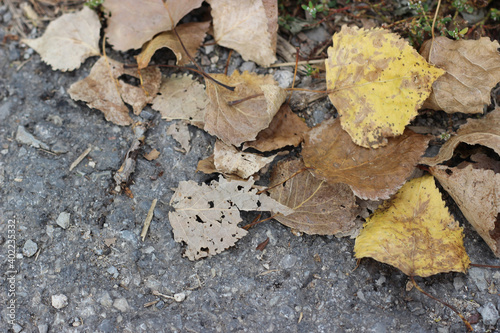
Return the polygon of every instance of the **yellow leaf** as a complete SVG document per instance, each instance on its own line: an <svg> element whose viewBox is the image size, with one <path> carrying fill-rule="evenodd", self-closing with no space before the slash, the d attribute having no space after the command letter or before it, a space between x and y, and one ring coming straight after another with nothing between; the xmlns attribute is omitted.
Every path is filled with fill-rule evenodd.
<svg viewBox="0 0 500 333"><path fill-rule="evenodd" d="M356 241L354 249L356 258L371 257L378 261L397 267L407 275L425 277L440 273L453 271L458 272L466 272L470 262L463 245L463 236L462 229L449 213L439 191L436 187L432 176L427 175L423 177L411 180L402 187L391 201L385 202L368 220Z"/></svg>
<svg viewBox="0 0 500 333"><path fill-rule="evenodd" d="M329 97L341 116L342 128L349 133L355 143L364 147L373 148L386 145L387 138L402 134L406 125L416 116L418 110L430 93L432 84L444 71L430 65L405 41L395 34L382 29L367 30L348 27L344 26L340 33L333 35L333 46L328 49L328 58L326 62L327 87L330 92Z"/></svg>

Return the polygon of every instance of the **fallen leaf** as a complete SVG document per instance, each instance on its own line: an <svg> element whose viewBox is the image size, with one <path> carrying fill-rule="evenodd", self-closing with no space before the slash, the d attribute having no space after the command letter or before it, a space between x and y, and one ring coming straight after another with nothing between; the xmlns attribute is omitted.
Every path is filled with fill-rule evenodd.
<svg viewBox="0 0 500 333"><path fill-rule="evenodd" d="M477 169L473 163L466 163L460 167L451 168L439 165L430 168L431 173L451 196L469 222L488 245L496 256L500 258L500 174L491 170ZM497 167L500 167L500 162L496 161Z"/></svg>
<svg viewBox="0 0 500 333"><path fill-rule="evenodd" d="M218 173L218 171L215 166L214 159L214 154L213 154L208 157L199 161L197 165L196 173L197 172L202 172L206 174Z"/></svg>
<svg viewBox="0 0 500 333"><path fill-rule="evenodd" d="M452 40L441 36L423 43L420 53L431 63L447 72L433 83L431 94L422 107L437 110L442 110L448 113L460 112L465 113L483 113L484 105L489 105L491 101L490 92L500 80L500 54L498 50L500 46L498 41L492 41L487 37L483 37L478 40Z"/></svg>
<svg viewBox="0 0 500 333"><path fill-rule="evenodd" d="M106 120L110 121L118 125L128 125L132 123L132 119L129 115L129 111L124 102L131 105L135 114L139 114L147 103L150 103L158 91L161 80L161 71L157 68L148 68L141 71L143 82L143 87L137 87L126 83L117 79L123 75L128 75L137 78L139 77L136 71L132 69L125 69L123 64L117 61L102 56L93 66L89 75L84 79L72 84L68 91L73 100L80 100L86 102L89 107L99 109L104 113Z"/></svg>
<svg viewBox="0 0 500 333"><path fill-rule="evenodd" d="M286 98L286 92L278 86L271 75L258 75L254 73L234 71L230 77L220 74L210 74L213 78L227 85L235 87L233 92L206 79L206 90L209 100L205 115L205 130L209 133L216 136L227 144L237 146L246 141L253 141L262 129L267 128ZM228 103L241 100L248 97L253 97L235 105L229 105Z"/></svg>
<svg viewBox="0 0 500 333"><path fill-rule="evenodd" d="M396 267L409 276L427 277L435 274L453 271L465 273L470 263L463 244L463 234L462 229L449 213L432 176L427 175L420 178L415 178L406 183L391 200L384 203L368 220L356 240L354 248L356 258L372 257L376 260Z"/></svg>
<svg viewBox="0 0 500 333"><path fill-rule="evenodd" d="M277 34L279 26L278 21L279 14L278 11L278 4L276 0L262 0L266 15L268 28L267 29L271 37L271 45L272 53L275 54L277 46L277 38L278 34Z"/></svg>
<svg viewBox="0 0 500 333"><path fill-rule="evenodd" d="M139 155L140 149L144 143L145 137L146 132L148 128L147 124L139 122L133 125L134 136L130 147L125 155L124 161L113 177L115 181L117 187L121 187L129 183L131 175L135 172L136 162L137 156ZM125 192L129 197L133 197L132 193L128 187L125 187Z"/></svg>
<svg viewBox="0 0 500 333"><path fill-rule="evenodd" d="M353 143L349 136L342 128L338 120L331 119L312 129L307 135L302 152L305 165L312 168L311 173L331 184L340 183L348 184L356 195L361 198L370 200L387 199L401 187L413 171L420 157L425 152L430 138L407 130L400 136L389 139L387 145L378 149L370 149L361 147Z"/></svg>
<svg viewBox="0 0 500 333"><path fill-rule="evenodd" d="M255 154L238 151L234 146L230 146L219 140L216 141L214 149L214 165L218 172L225 174L234 174L244 179L248 178L260 170L273 161L276 155L265 157Z"/></svg>
<svg viewBox="0 0 500 333"><path fill-rule="evenodd" d="M287 104L283 104L267 128L258 133L256 140L244 143L243 150L251 148L264 152L279 149L288 146L292 146L297 147L304 139L305 134L309 131L309 128L305 122L293 112Z"/></svg>
<svg viewBox="0 0 500 333"><path fill-rule="evenodd" d="M146 154L144 154L144 158L145 158L149 161L155 160L156 159L160 156L160 152L158 150L154 149L152 150Z"/></svg>
<svg viewBox="0 0 500 333"><path fill-rule="evenodd" d="M269 192L272 198L284 205L292 208L295 212L287 216L278 215L274 218L286 226L308 234L333 235L340 233L347 234L357 227L354 222L357 215L358 209L354 195L348 185L339 183L331 185L314 177L309 170L296 174L306 166L300 160L280 161L273 169L271 175Z"/></svg>
<svg viewBox="0 0 500 333"><path fill-rule="evenodd" d="M342 128L348 132L354 142L361 146L375 148L386 145L388 137L392 137L402 134L406 125L417 115L418 110L430 93L432 83L445 72L430 65L407 42L395 34L383 29L375 29L367 30L343 26L341 32L333 35L333 46L328 49L328 58L326 62L326 69L327 87L330 92L328 96L341 116Z"/></svg>
<svg viewBox="0 0 500 333"><path fill-rule="evenodd" d="M499 107L481 119L469 119L468 122L460 127L455 136L452 136L440 149L438 156L422 158L420 163L432 166L436 165L452 158L455 148L461 143L465 143L471 145L479 144L490 148L500 155L500 108Z"/></svg>
<svg viewBox="0 0 500 333"><path fill-rule="evenodd" d="M175 211L169 213L169 219L173 229L175 242L185 242L187 246L184 256L194 260L215 255L234 245L240 238L247 234L247 231L237 226L242 221L239 211L266 211L279 212L287 215L293 212L290 208L283 206L264 194L257 195L257 189L252 188L254 183L253 179L246 181L228 181L220 176L219 182L213 181L210 185L204 184L199 185L193 181L181 181L170 202Z"/></svg>
<svg viewBox="0 0 500 333"><path fill-rule="evenodd" d="M55 70L70 71L80 67L80 66L88 57L100 55L99 46L100 28L100 24L98 16L95 12L87 7L84 7L80 12L74 13L67 13L61 16L50 23L42 37L35 39L23 39L22 41L39 53L43 61L50 65Z"/></svg>
<svg viewBox="0 0 500 333"><path fill-rule="evenodd" d="M165 47L173 51L177 59L177 65L182 66L191 62L191 60L185 52L179 40L173 31L166 31L156 36L142 47L142 51L137 57L137 61L139 69L147 67L154 53L158 50ZM199 48L205 37L207 31L210 25L210 21L204 22L195 22L179 25L176 29L178 34L189 54L194 58Z"/></svg>
<svg viewBox="0 0 500 333"><path fill-rule="evenodd" d="M193 79L191 75L177 76L175 74L168 78L163 78L158 95L154 98L152 108L160 112L163 118L169 121L174 120L183 120L195 126L202 128L204 127L204 123L205 109L208 104L208 98L203 85Z"/></svg>
<svg viewBox="0 0 500 333"><path fill-rule="evenodd" d="M276 46L272 44L276 37L277 31L270 27L266 11L262 0L237 1L229 0L206 0L211 5L215 40L218 44L235 50L241 55L243 59L253 61L262 66L268 66L277 60L275 53ZM268 12L271 13L273 9L269 8Z"/></svg>
<svg viewBox="0 0 500 333"><path fill-rule="evenodd" d="M191 136L187 124L180 122L176 122L169 126L169 127L166 132L167 135L171 135L173 139L177 141L181 146L185 153L189 153L191 146L190 147L190 142Z"/></svg>
<svg viewBox="0 0 500 333"><path fill-rule="evenodd" d="M105 0L103 4L104 12L108 13L106 33L109 42L115 50L122 51L141 48L143 44L151 39L157 34L161 32L172 30L179 21L182 18L193 9L200 7L203 0L185 0L181 1L173 0L148 0L144 1L128 0Z"/></svg>

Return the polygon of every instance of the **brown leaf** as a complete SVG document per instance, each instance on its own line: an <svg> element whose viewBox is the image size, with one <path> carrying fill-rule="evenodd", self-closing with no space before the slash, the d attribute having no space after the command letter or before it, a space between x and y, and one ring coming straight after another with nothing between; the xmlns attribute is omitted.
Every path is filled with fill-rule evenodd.
<svg viewBox="0 0 500 333"><path fill-rule="evenodd" d="M294 213L287 216L278 215L274 219L291 228L309 234L332 235L340 233L347 234L357 227L354 222L357 215L358 208L355 202L355 197L348 185L338 183L331 185L314 177L311 172L307 170L291 178L290 177L300 170L306 167L300 160L281 161L273 168L270 183L270 191L271 197L282 204L294 209ZM273 188L274 184L284 183Z"/></svg>
<svg viewBox="0 0 500 333"><path fill-rule="evenodd" d="M218 172L225 174L234 174L244 179L248 178L260 170L273 161L276 155L265 157L256 154L240 152L233 146L226 145L225 143L220 140L216 141L214 151L214 165Z"/></svg>
<svg viewBox="0 0 500 333"><path fill-rule="evenodd" d="M56 19L50 23L42 37L35 39L23 39L22 41L39 53L43 61L50 65L55 70L67 71L77 69L89 56L96 56L100 54L99 49L100 24L98 16L95 12L87 7L84 7L79 13L67 13Z"/></svg>
<svg viewBox="0 0 500 333"><path fill-rule="evenodd" d="M174 234L175 242L184 242L188 245L184 256L192 260L215 255L234 245L240 238L247 234L247 231L237 226L242 221L239 211L271 211L286 214L294 213L291 209L280 204L264 194L257 195L257 189L252 188L254 181L251 179L247 181L228 181L220 176L219 182L213 181L210 185L204 184L199 185L193 181L181 181L170 202L175 211L169 213L169 218Z"/></svg>
<svg viewBox="0 0 500 333"><path fill-rule="evenodd" d="M268 128L266 128L258 133L256 141L245 142L243 150L253 148L263 152L275 150L288 146L292 146L297 147L304 139L305 134L309 131L309 128L305 122L293 112L287 104L283 104L278 112L274 117Z"/></svg>
<svg viewBox="0 0 500 333"><path fill-rule="evenodd" d="M229 77L222 74L212 74L213 78L236 89L233 92L206 79L206 91L210 101L205 114L205 130L209 133L216 136L227 144L237 146L246 141L253 141L262 129L267 128L275 115L286 98L286 92L280 88L270 75L263 76L247 72L240 74L237 70ZM252 97L235 105L228 104L248 97Z"/></svg>
<svg viewBox="0 0 500 333"><path fill-rule="evenodd" d="M456 135L450 138L441 148L438 154L434 157L422 158L420 163L432 166L436 165L450 159L453 155L455 149L461 142L471 145L479 144L490 148L500 155L500 109L499 107L481 119L469 119L468 122L460 127Z"/></svg>
<svg viewBox="0 0 500 333"><path fill-rule="evenodd" d="M490 170L478 169L474 168L474 164L469 163L463 168L451 168L439 165L431 167L430 170L443 187L452 197L457 204L464 215L474 228L488 245L496 256L500 258L500 174ZM497 167L500 162L496 161Z"/></svg>
<svg viewBox="0 0 500 333"><path fill-rule="evenodd" d="M149 161L155 160L156 159L160 156L160 152L158 150L154 149L152 150L146 154L144 154L144 158L145 158Z"/></svg>
<svg viewBox="0 0 500 333"><path fill-rule="evenodd" d="M492 41L487 37L483 37L478 40L452 40L445 37L436 37L433 42L429 40L423 44L420 53L432 64L445 70L446 74L433 83L433 91L422 107L437 110L442 110L448 113L460 112L465 113L482 113L484 106L490 104L490 91L500 80L500 54L498 50L500 44L496 41ZM428 58L432 44L431 60Z"/></svg>
<svg viewBox="0 0 500 333"><path fill-rule="evenodd" d="M389 138L387 145L377 149L370 149L361 147L353 143L348 133L342 130L339 120L331 119L312 129L306 137L302 154L306 166L313 168L312 173L331 184L340 183L348 184L356 195L361 198L370 200L387 199L399 189L411 174L418 161L419 157L425 152L430 137L417 134L407 129L402 135L394 138Z"/></svg>
<svg viewBox="0 0 500 333"><path fill-rule="evenodd" d="M203 0L150 0L146 1L126 0L105 0L103 4L105 13L110 13L107 22L106 35L110 44L112 44L114 49L120 51L126 51L130 49L137 49L154 36L160 32L172 30L182 17L194 9L200 7Z"/></svg>
<svg viewBox="0 0 500 333"><path fill-rule="evenodd" d="M241 55L243 59L253 61L263 66L268 66L276 60L275 51L276 43L273 44L278 31L274 29L272 22L269 25L266 10L263 4L262 0L239 1L229 0L207 0L212 7L212 11L215 39L218 44L235 50ZM268 7L268 12L272 13L272 8Z"/></svg>
<svg viewBox="0 0 500 333"><path fill-rule="evenodd" d="M271 37L271 46L273 54L276 53L277 43L277 34L279 26L278 21L278 4L276 0L262 0L266 15L268 24L267 32L268 31Z"/></svg>
<svg viewBox="0 0 500 333"><path fill-rule="evenodd" d="M218 171L215 166L214 161L214 156L213 154L208 157L199 161L197 165L197 167L196 171L198 172L202 172L206 174L208 174L217 173Z"/></svg>
<svg viewBox="0 0 500 333"><path fill-rule="evenodd" d="M191 75L177 76L175 74L168 78L163 78L161 86L158 95L154 98L152 108L160 112L163 119L172 120L183 120L195 126L202 128L204 127L204 123L205 109L208 104L208 98L203 85L193 79Z"/></svg>
<svg viewBox="0 0 500 333"><path fill-rule="evenodd" d="M124 74L138 78L137 72L132 69L125 69L123 64L117 61L102 56L93 66L89 75L84 79L72 84L68 91L73 100L81 100L87 103L88 107L99 109L104 113L106 120L110 121L118 125L128 125L133 122L129 115L129 111L124 102L131 105L135 114L139 114L147 103L150 103L155 95L157 94L161 79L161 71L157 68L148 68L141 71L143 82L143 87L137 87L126 83L117 79Z"/></svg>
<svg viewBox="0 0 500 333"><path fill-rule="evenodd" d="M147 67L152 57L157 50L166 47L173 51L177 59L177 65L182 66L191 62L191 60L185 52L177 37L173 31L167 31L158 35L144 45L141 52L137 57L137 61L139 69ZM210 21L204 22L195 22L183 24L176 27L178 34L189 54L194 58L199 48L205 37L207 31L210 25Z"/></svg>

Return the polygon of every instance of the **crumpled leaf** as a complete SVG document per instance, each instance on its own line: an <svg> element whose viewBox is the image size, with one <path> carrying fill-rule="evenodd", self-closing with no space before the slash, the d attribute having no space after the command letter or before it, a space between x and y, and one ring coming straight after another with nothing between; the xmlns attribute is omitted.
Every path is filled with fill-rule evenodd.
<svg viewBox="0 0 500 333"><path fill-rule="evenodd" d="M205 130L209 133L216 136L227 144L237 146L246 141L253 141L262 129L267 128L286 98L286 92L278 86L271 75L258 75L254 73L234 71L230 77L220 74L210 74L213 78L227 85L235 87L233 92L206 79L206 91L210 101L207 107L205 115ZM234 102L251 96L257 96L234 105L229 105L228 102Z"/></svg>
<svg viewBox="0 0 500 333"><path fill-rule="evenodd" d="M500 81L500 54L498 50L500 46L498 41L492 41L487 37L483 37L478 40L452 40L445 37L436 37L432 43L430 39L423 44L420 53L432 64L445 70L446 73L433 83L431 94L422 107L437 110L442 110L448 113L460 112L465 113L483 113L484 106L490 104L490 90ZM428 58L432 44L431 60Z"/></svg>
<svg viewBox="0 0 500 333"><path fill-rule="evenodd" d="M375 29L367 30L343 26L341 32L333 35L333 46L328 49L328 58L326 62L327 89L332 91L328 96L341 116L342 128L347 131L355 143L364 147L376 148L387 144L387 138L402 134L406 125L417 115L418 110L430 93L432 83L445 72L441 69L431 66L404 40L395 34L383 29Z"/></svg>
<svg viewBox="0 0 500 333"><path fill-rule="evenodd" d="M400 136L389 139L387 145L378 149L370 149L361 147L354 144L347 133L342 129L338 120L331 119L312 129L307 135L302 152L305 165L313 168L311 173L331 184L340 183L348 184L356 195L361 198L370 200L387 199L401 187L413 171L420 157L425 152L430 137L421 135L407 130Z"/></svg>
<svg viewBox="0 0 500 333"><path fill-rule="evenodd" d="M260 170L273 161L276 155L265 157L255 154L238 151L234 146L227 145L218 139L214 148L214 163L215 167L220 173L229 174L234 174L244 179L248 178Z"/></svg>
<svg viewBox="0 0 500 333"><path fill-rule="evenodd" d="M266 11L262 0L235 1L233 0L206 0L211 5L214 29L214 36L217 44L236 50L241 55L243 59L253 61L262 66L268 66L276 61L276 43L272 44L276 37L278 31L269 27ZM272 13L271 7L268 12ZM275 30L270 32L268 29Z"/></svg>
<svg viewBox="0 0 500 333"><path fill-rule="evenodd" d="M157 68L148 68L141 71L143 82L143 87L137 87L126 83L117 79L123 75L129 75L138 78L137 70L133 69L126 69L122 63L102 56L94 65L91 70L89 75L84 79L72 84L68 91L73 100L80 100L86 102L89 107L99 109L104 113L106 120L110 121L118 125L128 125L132 123L132 119L129 115L129 111L124 102L131 105L135 114L139 114L146 104L150 103L158 91L161 80L161 71Z"/></svg>
<svg viewBox="0 0 500 333"><path fill-rule="evenodd" d="M203 85L193 79L191 75L177 76L175 74L170 77L163 79L158 95L154 98L152 108L160 112L163 119L169 120L183 120L192 125L202 128L204 127L204 123L205 109L208 104L208 98Z"/></svg>
<svg viewBox="0 0 500 333"><path fill-rule="evenodd" d="M420 178L412 179L401 188L392 200L385 202L368 220L356 240L354 248L356 258L372 257L376 260L396 267L409 276L427 277L435 274L453 271L465 273L470 263L463 244L463 234L462 229L449 213L432 176L427 175Z"/></svg>
<svg viewBox="0 0 500 333"><path fill-rule="evenodd" d="M166 132L167 135L171 135L173 138L175 140L180 144L184 153L188 153L189 152L191 147L190 145L190 141L191 137L188 127L188 125L182 122L176 122L169 126L169 127Z"/></svg>
<svg viewBox="0 0 500 333"><path fill-rule="evenodd" d="M179 21L188 13L192 10L201 6L203 0L148 0L144 1L128 0L105 0L103 4L105 13L110 13L107 19L106 37L115 50L122 51L141 48L144 43L160 32L172 30Z"/></svg>
<svg viewBox="0 0 500 333"><path fill-rule="evenodd" d="M266 211L279 212L286 215L293 213L291 209L278 203L265 194L257 195L257 189L252 188L254 182L252 178L247 181L228 181L221 176L218 181L213 181L210 185L204 184L199 185L193 181L181 181L170 202L175 211L169 213L169 219L173 229L175 242L184 242L188 245L184 256L194 260L215 255L234 245L239 239L247 234L247 230L237 227L242 220L239 211Z"/></svg>
<svg viewBox="0 0 500 333"><path fill-rule="evenodd" d="M306 167L300 160L280 161L272 170L269 193L273 199L293 209L294 213L287 216L278 215L274 218L286 226L308 234L333 235L340 233L347 235L357 227L354 221L358 212L355 196L347 185L338 183L331 185L314 177L309 170L304 171L291 178L290 177ZM273 187L282 182L283 184Z"/></svg>
<svg viewBox="0 0 500 333"><path fill-rule="evenodd" d="M478 169L475 164L465 162L461 167L450 168L445 166L435 166L430 168L431 173L451 196L457 204L464 215L478 233L488 245L496 256L500 258L500 174L496 173L492 170ZM498 168L500 166L500 162L496 162Z"/></svg>
<svg viewBox="0 0 500 333"><path fill-rule="evenodd" d="M490 148L500 155L500 107L480 119L469 119L468 122L460 127L455 136L452 136L440 149L438 156L422 158L420 163L432 166L436 165L452 158L455 149L461 142L471 145L479 144Z"/></svg>
<svg viewBox="0 0 500 333"><path fill-rule="evenodd" d="M166 31L156 36L142 47L142 51L137 57L138 68L141 69L147 67L152 57L157 50L166 47L173 51L177 59L177 65L182 66L191 62L191 60L185 52L179 40L173 31ZM177 32L188 52L194 58L198 49L203 41L210 25L210 21L204 22L195 22L183 24L176 27Z"/></svg>
<svg viewBox="0 0 500 333"><path fill-rule="evenodd" d="M288 104L283 104L271 122L268 127L259 132L255 141L245 142L243 149L253 148L263 152L275 150L288 146L292 146L297 147L304 139L305 134L309 131L309 128L305 122L291 110Z"/></svg>
<svg viewBox="0 0 500 333"><path fill-rule="evenodd" d="M84 7L79 13L67 13L56 19L50 23L42 37L35 39L24 39L22 41L39 53L43 61L50 65L55 70L70 71L80 67L80 66L88 57L100 55L99 49L100 23L98 16L95 12L87 7Z"/></svg>

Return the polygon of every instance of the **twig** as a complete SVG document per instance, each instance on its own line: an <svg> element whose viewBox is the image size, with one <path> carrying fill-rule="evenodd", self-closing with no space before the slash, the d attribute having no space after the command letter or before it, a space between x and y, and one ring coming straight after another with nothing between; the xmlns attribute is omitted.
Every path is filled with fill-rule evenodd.
<svg viewBox="0 0 500 333"><path fill-rule="evenodd" d="M90 152L92 148L90 144L87 149L70 165L69 171L72 171Z"/></svg>
<svg viewBox="0 0 500 333"><path fill-rule="evenodd" d="M296 59L295 63L294 74L292 84L292 89L294 88L296 79L298 66L299 58L299 47L297 47L296 50ZM293 91L294 90L290 91L289 95L286 102L288 104L292 95Z"/></svg>
<svg viewBox="0 0 500 333"><path fill-rule="evenodd" d="M296 66L296 64L300 65L311 64L318 64L322 63L327 59L318 59L314 60L310 60L294 62L279 63L270 65L269 67L283 67Z"/></svg>
<svg viewBox="0 0 500 333"><path fill-rule="evenodd" d="M143 228L140 236L141 236L143 243L144 241L146 236L152 219L153 217L154 209L156 205L157 201L157 199L154 199L149 210L146 218L144 222Z"/></svg>

